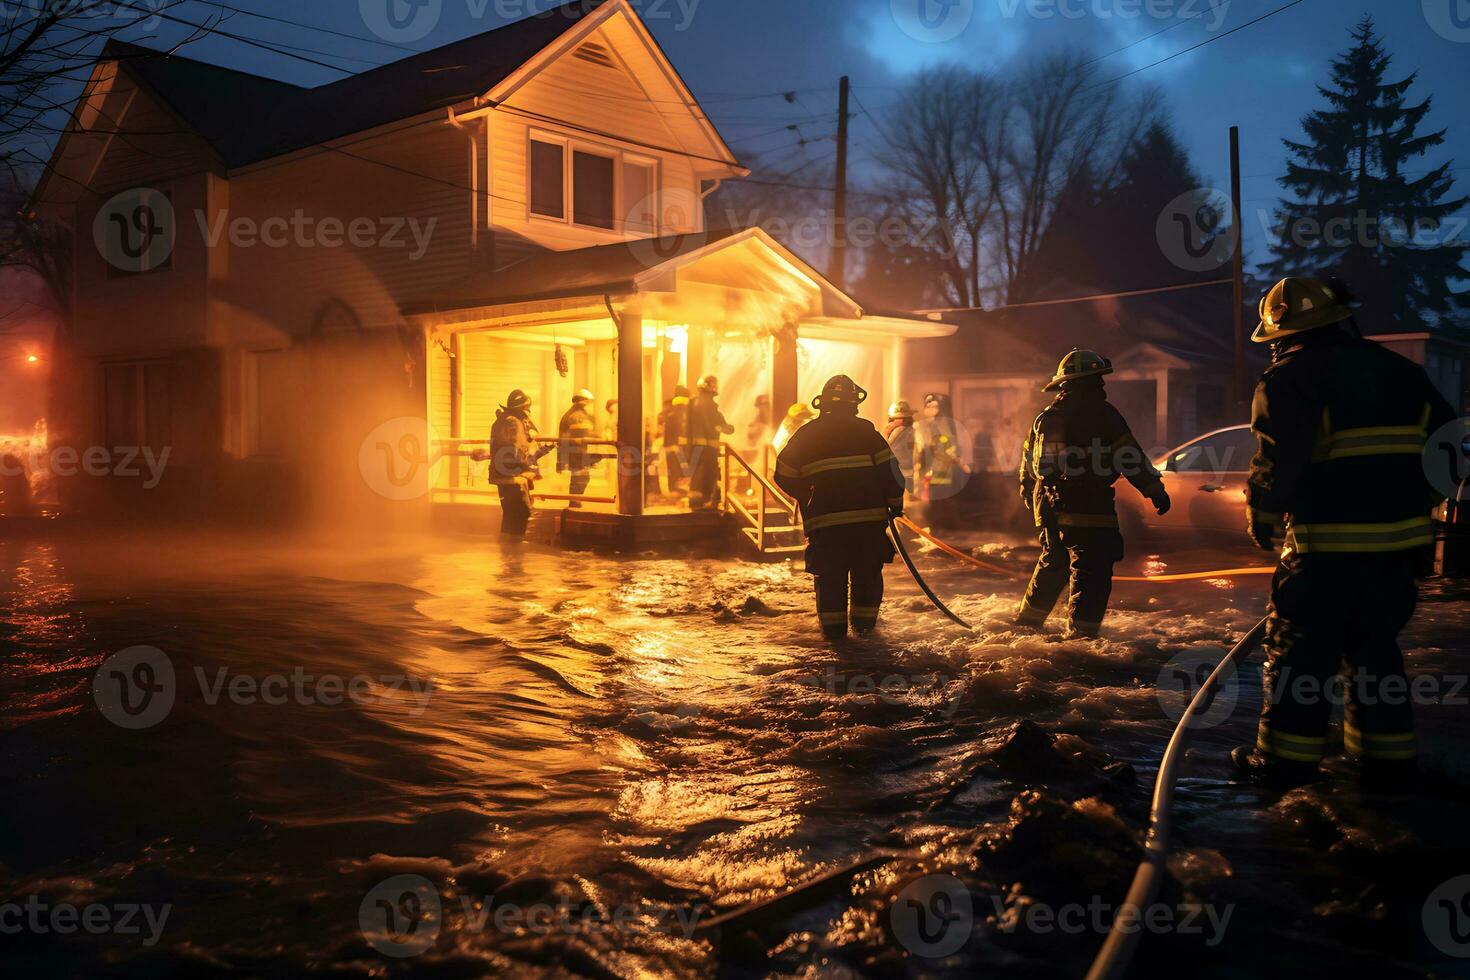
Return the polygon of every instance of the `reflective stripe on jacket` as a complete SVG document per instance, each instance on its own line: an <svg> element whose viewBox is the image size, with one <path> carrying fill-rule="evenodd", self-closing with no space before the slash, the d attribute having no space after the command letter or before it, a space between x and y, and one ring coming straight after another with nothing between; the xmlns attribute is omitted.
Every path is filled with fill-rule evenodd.
<svg viewBox="0 0 1470 980"><path fill-rule="evenodd" d="M902 508L904 488L902 475L891 448L870 422L853 415L827 413L797 429L776 460L775 483L799 503L806 533L840 526L866 524L887 524L891 508Z"/></svg>
<svg viewBox="0 0 1470 980"><path fill-rule="evenodd" d="M1454 419L1454 413L1420 366L1372 341L1335 331L1318 335L1304 334L1302 341L1282 352L1260 379L1253 398L1252 425L1258 444L1249 479L1248 506L1252 522L1285 525L1285 547L1288 553L1381 553L1419 549L1434 543L1434 528L1429 514L1439 497L1424 473L1423 449L1430 433Z"/></svg>

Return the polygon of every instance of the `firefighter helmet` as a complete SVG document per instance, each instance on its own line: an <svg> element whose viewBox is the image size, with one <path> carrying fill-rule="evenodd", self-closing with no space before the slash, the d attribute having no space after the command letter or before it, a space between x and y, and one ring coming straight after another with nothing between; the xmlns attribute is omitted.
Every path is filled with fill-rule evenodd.
<svg viewBox="0 0 1470 980"><path fill-rule="evenodd" d="M1281 280L1260 300L1259 308L1260 322L1250 338L1257 343L1269 343L1286 337L1340 322L1353 315L1352 298L1344 286L1335 280L1307 277L1289 277Z"/></svg>
<svg viewBox="0 0 1470 980"><path fill-rule="evenodd" d="M814 414L811 408L805 403L795 403L788 408L787 417L791 419L810 420Z"/></svg>
<svg viewBox="0 0 1470 980"><path fill-rule="evenodd" d="M708 392L717 395L718 393L718 378L712 374L704 377L699 381L698 386L699 390Z"/></svg>
<svg viewBox="0 0 1470 980"><path fill-rule="evenodd" d="M889 406L887 414L889 419L904 418L912 419L916 414L908 402L904 400L899 400L894 402Z"/></svg>
<svg viewBox="0 0 1470 980"><path fill-rule="evenodd" d="M813 399L812 406L820 412L825 405L830 408L837 404L849 405L853 410L866 399L868 392L859 386L847 375L838 375L829 379L819 396Z"/></svg>
<svg viewBox="0 0 1470 980"><path fill-rule="evenodd" d="M594 394L588 389L583 388L576 391L573 395L572 400L574 404L580 402L591 402L595 400Z"/></svg>
<svg viewBox="0 0 1470 980"><path fill-rule="evenodd" d="M505 409L512 412L523 411L529 408L532 403L528 395L522 389L515 389L509 394Z"/></svg>
<svg viewBox="0 0 1470 980"><path fill-rule="evenodd" d="M1065 383L1082 378L1109 374L1114 371L1110 360L1093 351L1073 348L1061 361L1053 378L1043 387L1043 391L1057 390Z"/></svg>

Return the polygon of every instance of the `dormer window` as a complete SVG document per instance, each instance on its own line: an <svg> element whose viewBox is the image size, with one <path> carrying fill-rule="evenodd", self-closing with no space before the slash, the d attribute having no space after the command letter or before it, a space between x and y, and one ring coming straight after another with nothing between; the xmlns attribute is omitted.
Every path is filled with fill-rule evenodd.
<svg viewBox="0 0 1470 980"><path fill-rule="evenodd" d="M591 228L647 234L657 231L657 161L612 148L548 134L534 133L529 140L529 213L534 217Z"/></svg>

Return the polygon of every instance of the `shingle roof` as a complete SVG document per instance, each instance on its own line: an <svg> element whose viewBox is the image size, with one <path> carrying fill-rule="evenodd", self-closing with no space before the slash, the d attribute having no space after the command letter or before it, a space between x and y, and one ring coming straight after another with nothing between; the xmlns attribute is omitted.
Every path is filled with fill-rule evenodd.
<svg viewBox="0 0 1470 980"><path fill-rule="evenodd" d="M451 105L488 91L598 7L602 0L575 0L513 23L316 88L304 88L117 41L110 42L103 57L118 56L188 124L216 150L228 167L237 167Z"/></svg>

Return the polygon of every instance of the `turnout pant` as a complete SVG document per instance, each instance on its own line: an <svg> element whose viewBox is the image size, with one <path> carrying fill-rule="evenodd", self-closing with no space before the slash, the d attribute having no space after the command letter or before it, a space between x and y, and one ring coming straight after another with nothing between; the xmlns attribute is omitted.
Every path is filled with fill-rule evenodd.
<svg viewBox="0 0 1470 980"><path fill-rule="evenodd" d="M1295 554L1281 561L1273 579L1266 639L1267 660L1263 670L1263 710L1258 731L1257 750L1282 759L1315 764L1326 754L1326 731L1334 702L1344 704L1344 748L1367 764L1412 764L1416 753L1410 693L1397 637L1412 615L1418 598L1414 577L1419 557L1412 553L1363 554Z"/></svg>
<svg viewBox="0 0 1470 980"><path fill-rule="evenodd" d="M807 571L813 574L818 618L823 634L829 639L840 639L846 635L849 623L860 634L876 628L884 589L883 567L895 554L881 524L859 524L822 529L812 533L806 553Z"/></svg>
<svg viewBox="0 0 1470 980"><path fill-rule="evenodd" d="M570 476L568 493L573 496L585 494L591 479L591 470L573 470ZM572 507L580 507L582 502L574 500L568 504Z"/></svg>
<svg viewBox="0 0 1470 980"><path fill-rule="evenodd" d="M719 446L694 446L691 451L692 463L689 500L691 509L716 506L720 503L719 478Z"/></svg>
<svg viewBox="0 0 1470 980"><path fill-rule="evenodd" d="M1063 591L1070 583L1069 626L1072 632L1090 637L1098 637L1110 597L1114 564L1123 557L1123 538L1116 528L1043 527L1038 534L1042 549L1019 610L1017 623L1038 627L1045 622Z"/></svg>
<svg viewBox="0 0 1470 980"><path fill-rule="evenodd" d="M521 482L497 485L503 515L500 534L507 537L523 538L531 515L531 508L528 488Z"/></svg>

